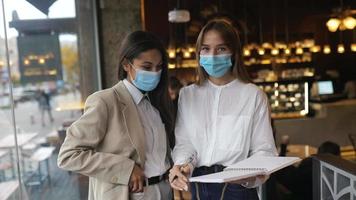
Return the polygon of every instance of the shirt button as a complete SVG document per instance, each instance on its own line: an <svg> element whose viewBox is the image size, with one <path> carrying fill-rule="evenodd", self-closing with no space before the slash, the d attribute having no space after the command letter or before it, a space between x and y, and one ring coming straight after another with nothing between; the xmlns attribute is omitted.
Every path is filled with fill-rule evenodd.
<svg viewBox="0 0 356 200"><path fill-rule="evenodd" d="M113 183L117 183L118 181L118 177L114 176L115 177L111 177L113 178L111 179Z"/></svg>

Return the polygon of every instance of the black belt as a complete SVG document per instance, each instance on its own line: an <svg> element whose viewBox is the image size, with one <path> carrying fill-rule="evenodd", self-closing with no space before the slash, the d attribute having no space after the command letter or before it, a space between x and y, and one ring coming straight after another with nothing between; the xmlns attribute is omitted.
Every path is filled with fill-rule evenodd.
<svg viewBox="0 0 356 200"><path fill-rule="evenodd" d="M205 166L202 166L195 169L196 170L205 172L206 174L215 173L223 171L226 167L222 165L213 165L209 167Z"/></svg>
<svg viewBox="0 0 356 200"><path fill-rule="evenodd" d="M143 184L144 187L149 185L153 185L158 183L162 181L167 179L168 177L168 173L169 173L168 171L162 175L151 177L149 178L145 178L145 182Z"/></svg>

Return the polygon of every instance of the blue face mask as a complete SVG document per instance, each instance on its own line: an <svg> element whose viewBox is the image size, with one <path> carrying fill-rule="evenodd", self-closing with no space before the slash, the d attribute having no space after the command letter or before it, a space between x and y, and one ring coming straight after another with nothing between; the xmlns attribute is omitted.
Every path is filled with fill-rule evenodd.
<svg viewBox="0 0 356 200"><path fill-rule="evenodd" d="M136 76L134 80L131 78L134 85L139 89L143 91L148 92L154 90L157 86L160 80L162 70L161 70L157 72L145 71L146 70L136 69L131 63L130 65L132 66L136 73Z"/></svg>
<svg viewBox="0 0 356 200"><path fill-rule="evenodd" d="M221 77L231 68L232 64L231 58L231 54L225 54L223 55L200 55L200 61L199 59L200 66L202 66L209 75L210 76L217 78L219 78Z"/></svg>

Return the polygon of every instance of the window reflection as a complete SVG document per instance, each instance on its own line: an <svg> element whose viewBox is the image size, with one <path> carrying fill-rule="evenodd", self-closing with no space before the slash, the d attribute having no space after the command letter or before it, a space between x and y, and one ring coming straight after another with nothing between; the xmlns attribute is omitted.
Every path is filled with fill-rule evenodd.
<svg viewBox="0 0 356 200"><path fill-rule="evenodd" d="M6 21L7 39L4 34L4 22L1 20L0 35L0 179L0 192L7 191L9 197L17 199L50 199L57 198L86 199L86 180L82 176L59 170L56 163L58 150L65 136L65 129L81 115L83 107L80 80L81 68L79 60L77 26L75 18L75 0L28 1L22 0L4 0ZM12 72L10 77L7 64L5 42L8 42L9 68ZM24 186L20 194L18 182L20 177ZM19 156L20 171L16 168L17 152ZM14 106L15 128L12 122L12 106ZM10 97L10 86L13 94L13 102ZM15 129L17 139L15 143Z"/></svg>

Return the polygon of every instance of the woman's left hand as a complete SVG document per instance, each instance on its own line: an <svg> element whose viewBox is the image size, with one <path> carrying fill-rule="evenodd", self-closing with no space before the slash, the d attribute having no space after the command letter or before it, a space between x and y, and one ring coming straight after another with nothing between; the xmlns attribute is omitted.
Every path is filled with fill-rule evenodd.
<svg viewBox="0 0 356 200"><path fill-rule="evenodd" d="M183 190L188 191L188 184L189 182L187 177L190 173L190 169L188 165L186 164L184 165L174 165L170 171L169 176L169 181L172 188L178 190L182 191Z"/></svg>

